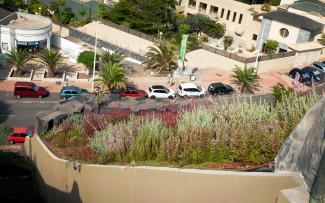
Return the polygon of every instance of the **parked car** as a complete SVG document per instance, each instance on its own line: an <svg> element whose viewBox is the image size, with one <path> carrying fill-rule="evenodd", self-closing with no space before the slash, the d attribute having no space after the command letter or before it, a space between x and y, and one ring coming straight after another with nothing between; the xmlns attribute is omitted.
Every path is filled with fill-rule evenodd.
<svg viewBox="0 0 325 203"><path fill-rule="evenodd" d="M324 72L325 72L325 63L323 62L324 63L320 62L315 62L311 65L314 67Z"/></svg>
<svg viewBox="0 0 325 203"><path fill-rule="evenodd" d="M305 72L300 69L296 68L294 68L289 72L289 76L294 79L295 79L297 73L298 73L300 77L299 78L299 82L303 83L304 84L309 86L311 85L312 77L309 73Z"/></svg>
<svg viewBox="0 0 325 203"><path fill-rule="evenodd" d="M14 86L14 96L19 99L19 98L26 97L35 97L42 98L49 95L49 91L47 90L43 87L41 87L31 82L16 82Z"/></svg>
<svg viewBox="0 0 325 203"><path fill-rule="evenodd" d="M34 128L32 127L27 128L23 127L17 127L12 130L12 131L7 137L7 139L10 144L19 143L24 143L25 141L26 136L32 136L34 132Z"/></svg>
<svg viewBox="0 0 325 203"><path fill-rule="evenodd" d="M79 96L83 94L84 93L90 93L85 89L83 89L79 87L75 86L65 86L61 89L60 94L60 98L63 99L68 99L75 96Z"/></svg>
<svg viewBox="0 0 325 203"><path fill-rule="evenodd" d="M175 92L171 89L165 87L161 85L154 85L149 87L148 96L152 99L157 99L155 98L162 99L166 98L170 99L174 99L176 96Z"/></svg>
<svg viewBox="0 0 325 203"><path fill-rule="evenodd" d="M148 96L148 95L144 90L134 89L126 89L126 90L121 92L120 96L125 97L140 97L147 98Z"/></svg>
<svg viewBox="0 0 325 203"><path fill-rule="evenodd" d="M214 83L211 83L208 87L208 91L210 95L218 95L231 94L235 93L235 90L230 86L229 85L218 82Z"/></svg>
<svg viewBox="0 0 325 203"><path fill-rule="evenodd" d="M309 74L313 79L315 82L319 83L323 83L324 81L325 73L318 69L314 67L308 66L306 67L301 70L302 74L305 73Z"/></svg>
<svg viewBox="0 0 325 203"><path fill-rule="evenodd" d="M206 95L206 90L202 87L192 83L181 83L178 88L178 95L182 97L202 97Z"/></svg>

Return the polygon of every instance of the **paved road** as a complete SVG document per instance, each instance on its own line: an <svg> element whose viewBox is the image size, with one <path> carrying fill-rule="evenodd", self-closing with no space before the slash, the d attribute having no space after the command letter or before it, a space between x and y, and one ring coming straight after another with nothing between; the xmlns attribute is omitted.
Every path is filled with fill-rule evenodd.
<svg viewBox="0 0 325 203"><path fill-rule="evenodd" d="M42 99L34 98L23 98L18 100L14 97L12 92L0 91L0 125L5 125L10 127L14 127L18 126L25 127L32 125L34 125L35 121L35 116L39 111L43 111L51 108L55 103L59 101L59 93L53 93L48 97Z"/></svg>

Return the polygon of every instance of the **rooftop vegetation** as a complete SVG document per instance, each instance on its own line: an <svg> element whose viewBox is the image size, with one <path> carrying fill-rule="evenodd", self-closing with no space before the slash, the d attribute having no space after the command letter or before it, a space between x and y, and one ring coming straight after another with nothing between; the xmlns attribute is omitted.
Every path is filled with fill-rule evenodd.
<svg viewBox="0 0 325 203"><path fill-rule="evenodd" d="M267 104L243 103L236 101L229 103L225 102L218 104L208 102L198 106L188 106L176 112L165 112L145 113L128 117L113 117L98 114L78 115L71 116L58 126L41 137L53 151L64 158L94 163L107 164L128 164L134 160L136 164L147 165L169 166L182 167L186 166L197 167L207 167L214 164L232 163L240 165L257 165L272 162L283 142L299 122L309 108L318 100L318 96L314 93L308 96L298 96L293 93L286 95L273 106Z"/></svg>

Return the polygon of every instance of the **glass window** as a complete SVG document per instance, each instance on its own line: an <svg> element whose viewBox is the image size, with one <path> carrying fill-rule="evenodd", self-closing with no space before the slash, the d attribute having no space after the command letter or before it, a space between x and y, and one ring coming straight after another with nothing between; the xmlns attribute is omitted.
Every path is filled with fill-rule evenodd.
<svg viewBox="0 0 325 203"><path fill-rule="evenodd" d="M230 14L230 10L228 10L227 14L227 18L225 19L229 20Z"/></svg>
<svg viewBox="0 0 325 203"><path fill-rule="evenodd" d="M67 94L71 94L71 91L67 90L66 90L62 93Z"/></svg>
<svg viewBox="0 0 325 203"><path fill-rule="evenodd" d="M19 137L19 134L17 133L12 134L11 136L15 137Z"/></svg>
<svg viewBox="0 0 325 203"><path fill-rule="evenodd" d="M71 94L76 95L79 93L76 91L71 91Z"/></svg>
<svg viewBox="0 0 325 203"><path fill-rule="evenodd" d="M235 22L237 13L235 12L234 12L232 21Z"/></svg>
<svg viewBox="0 0 325 203"><path fill-rule="evenodd" d="M284 28L281 28L280 31L280 35L284 38L288 37L289 33L288 29Z"/></svg>
<svg viewBox="0 0 325 203"><path fill-rule="evenodd" d="M252 38L255 42L257 39L257 35L255 34L254 33Z"/></svg>
<svg viewBox="0 0 325 203"><path fill-rule="evenodd" d="M33 89L36 91L37 91L41 88L37 85L34 85Z"/></svg>
<svg viewBox="0 0 325 203"><path fill-rule="evenodd" d="M219 17L223 18L225 9L223 7L221 11L221 16Z"/></svg>
<svg viewBox="0 0 325 203"><path fill-rule="evenodd" d="M241 24L242 23L243 15L244 14L240 14L239 20L238 23Z"/></svg>
<svg viewBox="0 0 325 203"><path fill-rule="evenodd" d="M24 133L20 133L20 137L25 137L28 136Z"/></svg>
<svg viewBox="0 0 325 203"><path fill-rule="evenodd" d="M218 7L212 6L210 8L210 14L218 14Z"/></svg>

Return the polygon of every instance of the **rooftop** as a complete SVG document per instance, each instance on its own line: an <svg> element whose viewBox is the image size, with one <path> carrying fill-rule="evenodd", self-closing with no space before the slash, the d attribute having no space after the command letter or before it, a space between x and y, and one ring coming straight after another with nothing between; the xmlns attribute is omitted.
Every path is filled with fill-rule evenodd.
<svg viewBox="0 0 325 203"><path fill-rule="evenodd" d="M293 13L285 11L273 11L263 15L263 17L290 25L307 30L312 31L317 30L322 28L322 24L319 23L309 18Z"/></svg>
<svg viewBox="0 0 325 203"><path fill-rule="evenodd" d="M21 13L18 12L14 13L6 13L9 14L0 20L0 25L1 25L12 28L19 29L42 29L52 25L51 20L45 17L41 16L34 15L25 13ZM1 9L0 12L2 11Z"/></svg>
<svg viewBox="0 0 325 203"><path fill-rule="evenodd" d="M323 16L325 16L325 3L321 1L317 0L299 0L295 2L289 7L291 7L300 10L308 12L317 14Z"/></svg>

